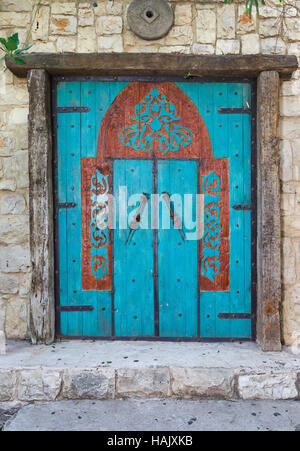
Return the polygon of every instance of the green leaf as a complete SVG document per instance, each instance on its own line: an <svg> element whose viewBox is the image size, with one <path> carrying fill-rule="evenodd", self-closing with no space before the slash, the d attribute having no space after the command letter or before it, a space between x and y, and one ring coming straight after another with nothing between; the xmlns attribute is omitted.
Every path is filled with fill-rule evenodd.
<svg viewBox="0 0 300 451"><path fill-rule="evenodd" d="M4 44L5 49L9 49L7 47L7 43L6 39L2 38L0 38L0 42L3 46Z"/></svg>
<svg viewBox="0 0 300 451"><path fill-rule="evenodd" d="M25 60L24 60L21 58L15 57L14 60L17 64L21 65L25 65L26 64Z"/></svg>
<svg viewBox="0 0 300 451"><path fill-rule="evenodd" d="M16 33L12 35L7 39L10 39L16 42L17 46L18 46L20 42L19 43L19 38L18 33Z"/></svg>
<svg viewBox="0 0 300 451"><path fill-rule="evenodd" d="M20 54L23 52L26 52L24 51L28 50L33 47L34 44L32 44L30 45L25 47L21 49L16 50L14 53L15 55Z"/></svg>
<svg viewBox="0 0 300 451"><path fill-rule="evenodd" d="M18 48L18 44L16 40L11 37L9 37L7 41L7 45L6 46L9 51L13 51L17 49Z"/></svg>

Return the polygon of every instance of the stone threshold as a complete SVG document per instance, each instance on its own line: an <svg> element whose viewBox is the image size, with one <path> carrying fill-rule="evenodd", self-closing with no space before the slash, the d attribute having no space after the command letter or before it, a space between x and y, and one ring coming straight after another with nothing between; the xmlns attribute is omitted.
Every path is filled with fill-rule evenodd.
<svg viewBox="0 0 300 451"><path fill-rule="evenodd" d="M255 343L195 343L83 341L59 341L51 346L40 345L34 346L26 342L9 341L7 355L0 357L0 402L17 401L21 402L48 401L67 399L162 398L196 398L253 400L258 399L281 400L300 400L300 355L294 355L286 350L280 353L273 352L263 353Z"/></svg>

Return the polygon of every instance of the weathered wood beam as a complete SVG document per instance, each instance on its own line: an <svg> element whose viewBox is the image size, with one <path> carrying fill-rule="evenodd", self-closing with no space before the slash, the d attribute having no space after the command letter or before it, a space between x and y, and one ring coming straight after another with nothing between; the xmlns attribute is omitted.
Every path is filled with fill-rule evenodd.
<svg viewBox="0 0 300 451"><path fill-rule="evenodd" d="M280 317L281 295L281 232L280 209L280 177L279 173L280 165L279 135L278 131L279 125L279 74L275 71L261 72L258 78L257 99L257 153L258 185L257 189L258 197L258 244L257 249L258 253L257 260L258 266L257 303L257 338L264 351L281 351L281 330Z"/></svg>
<svg viewBox="0 0 300 451"><path fill-rule="evenodd" d="M289 79L298 66L296 56L274 55L227 55L217 56L158 54L130 54L126 53L98 54L59 54L33 53L23 56L27 65L19 65L12 59L6 58L7 67L17 76L26 77L28 71L35 69L43 69L52 75L105 75L109 76L132 75L153 75L182 76L187 73L197 76L206 77L257 77L262 71L277 71L282 79Z"/></svg>
<svg viewBox="0 0 300 451"><path fill-rule="evenodd" d="M55 335L55 303L54 292L53 211L52 178L52 141L51 118L51 85L50 78L45 70L31 70L28 74L29 104L29 176L30 184L29 193L31 261L32 265L32 277L30 297L30 328L33 343L52 343Z"/></svg>

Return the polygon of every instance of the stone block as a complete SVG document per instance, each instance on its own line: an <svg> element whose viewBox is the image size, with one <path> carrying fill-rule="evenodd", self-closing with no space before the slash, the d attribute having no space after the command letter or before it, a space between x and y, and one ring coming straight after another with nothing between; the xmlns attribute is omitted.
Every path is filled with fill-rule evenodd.
<svg viewBox="0 0 300 451"><path fill-rule="evenodd" d="M1 0L0 5L0 11L21 12L31 12L32 10L33 5L32 4L32 0Z"/></svg>
<svg viewBox="0 0 300 451"><path fill-rule="evenodd" d="M94 12L96 16L102 16L106 15L106 6L105 2L101 1L102 2L97 2L97 7L94 7Z"/></svg>
<svg viewBox="0 0 300 451"><path fill-rule="evenodd" d="M286 284L292 284L296 282L296 262L295 251L294 249L292 240L289 238L284 237L283 239L282 237L282 248L283 246L282 254L283 276L283 283ZM288 196L290 195L286 195L284 196Z"/></svg>
<svg viewBox="0 0 300 451"><path fill-rule="evenodd" d="M61 35L72 35L76 34L77 28L77 17L73 16L63 15L54 15L51 17L50 24L50 29L52 34Z"/></svg>
<svg viewBox="0 0 300 451"><path fill-rule="evenodd" d="M191 24L192 20L192 10L191 5L176 5L175 12L175 25L186 25Z"/></svg>
<svg viewBox="0 0 300 451"><path fill-rule="evenodd" d="M6 354L6 338L3 330L0 330L0 356ZM0 377L1 379L1 374ZM1 398L1 393L0 396ZM1 281L0 283L1 285Z"/></svg>
<svg viewBox="0 0 300 451"><path fill-rule="evenodd" d="M272 18L268 19L259 21L259 33L261 37L268 37L277 36L279 33L279 26L278 19L275 19Z"/></svg>
<svg viewBox="0 0 300 451"><path fill-rule="evenodd" d="M2 190L6 191L10 191L14 192L16 189L16 181L12 179L6 179L4 180L0 180L0 191Z"/></svg>
<svg viewBox="0 0 300 451"><path fill-rule="evenodd" d="M198 10L196 18L196 36L197 42L204 44L215 44L216 38L216 15L215 11L209 10Z"/></svg>
<svg viewBox="0 0 300 451"><path fill-rule="evenodd" d="M54 16L54 14L65 15L76 15L77 13L76 3L74 2L69 2L65 3L61 2L56 2L51 4L51 12Z"/></svg>
<svg viewBox="0 0 300 451"><path fill-rule="evenodd" d="M184 25L182 26L177 26L173 27L165 38L165 45L170 46L176 46L180 45L181 46L193 44L192 43L193 38L192 27L188 25Z"/></svg>
<svg viewBox="0 0 300 451"><path fill-rule="evenodd" d="M280 167L281 175L281 180L284 181L288 181L292 180L293 168L292 148L289 141L285 140L284 140L282 141L281 142L281 163Z"/></svg>
<svg viewBox="0 0 300 451"><path fill-rule="evenodd" d="M280 121L280 135L281 139L299 139L300 137L300 118L296 117L282 117Z"/></svg>
<svg viewBox="0 0 300 451"><path fill-rule="evenodd" d="M269 38L263 39L261 41L261 50L262 54L285 54L286 52L286 46L283 40L279 37L271 37L273 38Z"/></svg>
<svg viewBox="0 0 300 451"><path fill-rule="evenodd" d="M242 35L255 32L256 30L256 10L252 10L252 13L251 18L246 14L244 5L239 5L238 10L237 30L237 34Z"/></svg>
<svg viewBox="0 0 300 451"><path fill-rule="evenodd" d="M280 112L281 116L298 117L300 117L300 103L298 97L294 96L282 96L280 100Z"/></svg>
<svg viewBox="0 0 300 451"><path fill-rule="evenodd" d="M8 370L2 369L0 369L0 402L7 402L12 401L15 399L16 395L16 375L15 371L7 369Z"/></svg>
<svg viewBox="0 0 300 451"><path fill-rule="evenodd" d="M63 376L63 384L62 399L109 399L114 398L115 392L115 370L104 368L100 369L86 370L82 369L66 370Z"/></svg>
<svg viewBox="0 0 300 451"><path fill-rule="evenodd" d="M281 95L284 96L300 96L300 79L293 79L291 80L282 82L281 87Z"/></svg>
<svg viewBox="0 0 300 451"><path fill-rule="evenodd" d="M77 51L80 53L89 53L96 52L97 50L97 42L96 35L94 27L79 27L78 30L78 36Z"/></svg>
<svg viewBox="0 0 300 451"><path fill-rule="evenodd" d="M21 244L29 240L29 217L22 215L15 215L11 216L6 216L0 217L0 245Z"/></svg>
<svg viewBox="0 0 300 451"><path fill-rule="evenodd" d="M235 38L235 5L224 5L222 8L218 8L217 13L217 37L221 39L231 39Z"/></svg>
<svg viewBox="0 0 300 451"><path fill-rule="evenodd" d="M13 193L15 194L5 194L1 197L0 212L3 215L13 214L14 215L19 215L23 213L26 207L26 203L23 195L21 194Z"/></svg>
<svg viewBox="0 0 300 451"><path fill-rule="evenodd" d="M217 42L216 49L216 53L217 55L230 54L239 54L240 50L240 41L238 40L224 40L218 39Z"/></svg>
<svg viewBox="0 0 300 451"><path fill-rule="evenodd" d="M98 38L98 52L108 53L113 52L122 52L123 50L123 43L122 36L120 35L113 35L111 36L103 36Z"/></svg>
<svg viewBox="0 0 300 451"><path fill-rule="evenodd" d="M263 374L258 374L240 375L238 378L238 390L241 398L245 400L265 399L266 400L281 400L296 399L298 396L298 391L296 387L297 374L293 372L279 373L271 373L270 372Z"/></svg>
<svg viewBox="0 0 300 451"><path fill-rule="evenodd" d="M7 303L6 299L3 299L1 295L0 297L0 330L4 331L5 330L5 326L6 310Z"/></svg>
<svg viewBox="0 0 300 451"><path fill-rule="evenodd" d="M259 36L256 34L247 34L243 36L241 36L241 40L242 54L256 54L260 53L260 43Z"/></svg>
<svg viewBox="0 0 300 451"><path fill-rule="evenodd" d="M95 25L94 24L94 14L93 10L89 9L79 9L78 16L78 25L82 27L91 26Z"/></svg>
<svg viewBox="0 0 300 451"><path fill-rule="evenodd" d="M7 302L6 314L5 323L5 333L8 338L17 339L23 339L28 338L28 311L29 309L28 300L23 298L17 297L11 297Z"/></svg>
<svg viewBox="0 0 300 451"><path fill-rule="evenodd" d="M14 125L26 124L28 119L28 107L24 108L15 108L11 109L9 113L8 120L9 124Z"/></svg>
<svg viewBox="0 0 300 451"><path fill-rule="evenodd" d="M17 276L13 275L2 275L4 274L0 275L0 293L9 294L15 294L18 292L19 280Z"/></svg>
<svg viewBox="0 0 300 451"><path fill-rule="evenodd" d="M298 18L287 18L285 19L286 27L286 31L285 35L289 41L300 41L300 19Z"/></svg>
<svg viewBox="0 0 300 451"><path fill-rule="evenodd" d="M29 24L30 18L30 14L26 12L25 13L21 12L1 12L0 17L0 29L11 28L15 31L16 27L25 27Z"/></svg>
<svg viewBox="0 0 300 451"><path fill-rule="evenodd" d="M66 37L58 37L56 44L57 51L62 53L65 52L75 52L76 50L76 38L74 37L64 36Z"/></svg>
<svg viewBox="0 0 300 451"><path fill-rule="evenodd" d="M259 9L259 17L263 18L278 17L279 17L280 13L280 9L278 8L278 4L277 6L273 5L267 5L263 6L261 5Z"/></svg>
<svg viewBox="0 0 300 451"><path fill-rule="evenodd" d="M234 394L233 387L234 380L232 371L214 368L210 369L204 368L170 368L171 380L171 384L172 394L177 397L181 397L185 398L192 397L214 398L223 399L232 398Z"/></svg>
<svg viewBox="0 0 300 451"><path fill-rule="evenodd" d="M5 273L9 273L26 272L30 269L30 254L28 245L21 246L20 244L16 246L0 247L0 271Z"/></svg>
<svg viewBox="0 0 300 451"><path fill-rule="evenodd" d="M212 55L215 53L215 49L214 45L208 44L206 44L194 43L192 47L192 51L194 54L203 55Z"/></svg>
<svg viewBox="0 0 300 451"><path fill-rule="evenodd" d="M151 49L150 45L149 47L146 47L146 51L148 51L152 53L156 51L161 53L165 53L184 54L189 54L190 52L190 47L188 46L184 46L168 45L170 46L166 46L158 47L157 50L153 50L155 49L154 45Z"/></svg>
<svg viewBox="0 0 300 451"><path fill-rule="evenodd" d="M50 8L47 6L41 6L39 9L35 19L32 25L32 38L34 41L39 40L46 41L48 40L49 30Z"/></svg>
<svg viewBox="0 0 300 451"><path fill-rule="evenodd" d="M116 397L135 397L139 398L158 397L165 397L170 396L170 376L168 368L151 368L141 369L126 368L117 370L116 389Z"/></svg>
<svg viewBox="0 0 300 451"><path fill-rule="evenodd" d="M121 17L113 16L103 16L96 19L96 33L99 35L113 35L122 33L123 22Z"/></svg>
<svg viewBox="0 0 300 451"><path fill-rule="evenodd" d="M114 0L113 2L111 1L106 1L105 4L105 10L108 15L121 15L123 10L123 2L121 1Z"/></svg>
<svg viewBox="0 0 300 451"><path fill-rule="evenodd" d="M34 369L24 370L20 371L19 375L18 394L18 399L21 401L31 402L32 401L52 401L56 400L61 390L62 381L61 374L57 371Z"/></svg>
<svg viewBox="0 0 300 451"><path fill-rule="evenodd" d="M33 52L44 53L56 53L56 49L55 42L51 41L47 42L41 42L39 41L35 43L34 47L32 47L29 51L29 53Z"/></svg>

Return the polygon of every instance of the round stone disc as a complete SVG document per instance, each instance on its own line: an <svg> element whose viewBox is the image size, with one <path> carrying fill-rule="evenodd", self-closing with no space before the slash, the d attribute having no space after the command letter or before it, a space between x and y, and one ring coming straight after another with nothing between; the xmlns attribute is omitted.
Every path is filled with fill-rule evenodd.
<svg viewBox="0 0 300 451"><path fill-rule="evenodd" d="M174 13L172 7L168 4L166 0L133 0L128 9L127 17L129 26L133 33L134 33L141 38L147 40L156 40L166 35L174 24Z"/></svg>

